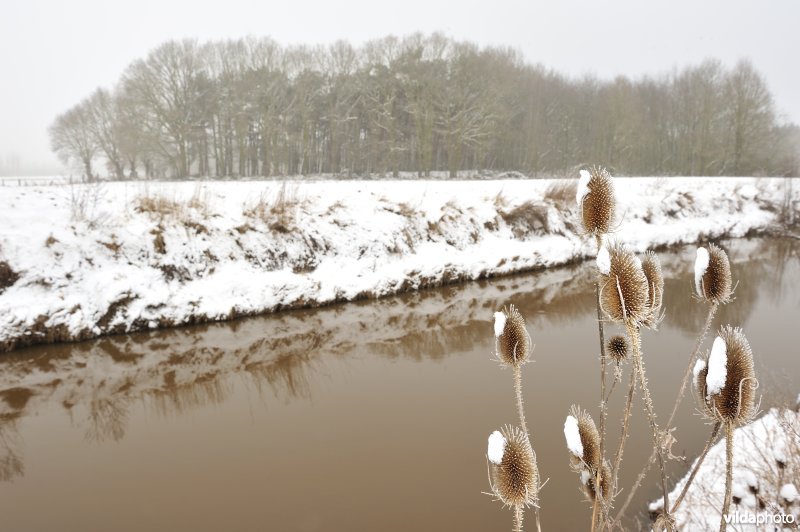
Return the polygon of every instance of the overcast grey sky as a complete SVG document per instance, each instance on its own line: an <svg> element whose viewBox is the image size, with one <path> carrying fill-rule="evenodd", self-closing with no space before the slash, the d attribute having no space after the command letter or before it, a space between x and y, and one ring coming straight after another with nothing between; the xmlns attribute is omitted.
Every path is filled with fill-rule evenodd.
<svg viewBox="0 0 800 532"><path fill-rule="evenodd" d="M620 74L636 77L646 73L657 74L710 57L720 58L728 67L740 58L749 58L765 76L774 95L777 109L787 120L800 123L800 0L682 0L660 1L646 0L476 1L409 0L390 2L372 0L284 1L257 0L191 1L145 0L2 0L0 7L0 161L16 153L26 167L43 165L54 171L60 167L50 152L46 129L56 116L100 86L111 87L128 64L165 40L189 37L205 40L265 34L284 44L327 43L344 38L356 44L390 34L442 31L449 36L483 44L509 45L520 50L528 60L575 76L590 73L605 79Z"/></svg>

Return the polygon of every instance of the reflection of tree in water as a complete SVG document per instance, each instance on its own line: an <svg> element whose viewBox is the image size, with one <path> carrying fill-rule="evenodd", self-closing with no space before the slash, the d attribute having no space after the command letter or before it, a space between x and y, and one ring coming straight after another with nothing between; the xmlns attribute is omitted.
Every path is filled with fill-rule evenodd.
<svg viewBox="0 0 800 532"><path fill-rule="evenodd" d="M119 441L124 437L129 411L129 402L127 397L122 395L107 397L95 398L90 402L88 419L86 423L86 429L85 438L89 441L95 442L112 441Z"/></svg>
<svg viewBox="0 0 800 532"><path fill-rule="evenodd" d="M8 414L0 415L0 481L10 481L17 477L22 477L24 474L24 464L20 454L18 451L19 439L18 429L16 423L16 416Z"/></svg>
<svg viewBox="0 0 800 532"><path fill-rule="evenodd" d="M36 349L7 355L0 363L0 399L19 417L30 399L53 401L84 412L80 423L90 441L118 441L124 437L130 411L137 399L161 416L180 415L189 410L224 401L234 391L231 376L247 376L260 393L267 390L285 401L311 398L313 377L327 356L348 357L359 352L412 360L440 360L491 342L491 313L512 302L522 310L532 328L569 322L595 313L594 264L590 261L577 266L411 293L395 297L311 310L293 311L231 322L105 338L98 341ZM781 298L784 268L775 269L781 262L796 264L797 244L771 240L751 247L754 260L734 262L734 277L739 281L734 302L724 307L718 319L733 323L745 323L759 297ZM693 273L690 261L663 253L670 265L665 267L667 323L694 335L704 321L708 307L693 298ZM7 453L6 470L22 465L16 453Z"/></svg>

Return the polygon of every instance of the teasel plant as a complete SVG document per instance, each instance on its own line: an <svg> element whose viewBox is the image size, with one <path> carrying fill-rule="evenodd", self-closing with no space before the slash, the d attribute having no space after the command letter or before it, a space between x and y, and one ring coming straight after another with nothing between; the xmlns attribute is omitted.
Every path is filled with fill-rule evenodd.
<svg viewBox="0 0 800 532"><path fill-rule="evenodd" d="M541 530L538 512L539 475L536 460L536 456L531 443L524 412L521 373L522 366L531 360L533 346L522 315L513 304L508 307L494 313L495 357L503 367L508 367L512 370L519 426L506 426L500 431L494 431L489 438L487 454L489 481L492 495L506 506L514 509L514 531L521 531L525 507L534 508L537 529Z"/></svg>
<svg viewBox="0 0 800 532"><path fill-rule="evenodd" d="M570 466L579 476L582 490L589 501L593 502L592 530L598 521L597 517L598 507L603 514L607 515L607 505L612 492L611 471L601 452L600 446L601 440L597 427L589 414L573 404L564 424L564 432L568 450L570 455Z"/></svg>
<svg viewBox="0 0 800 532"><path fill-rule="evenodd" d="M604 168L595 166L587 170L581 170L576 192L576 201L579 207L581 223L586 234L594 237L597 252L602 248L605 236L612 231L618 220L616 211L617 203L612 175ZM605 423L607 415L607 402L615 383L612 388L607 397L605 388L606 382L606 365L607 361L604 324L600 306L600 278L596 283L596 306L600 352L600 414L599 447L602 454L605 444ZM596 514L597 504L595 504L592 514Z"/></svg>
<svg viewBox="0 0 800 532"><path fill-rule="evenodd" d="M669 418L665 430L669 434L676 414L685 392L693 365L705 338L711 327L714 317L720 306L730 302L733 298L733 284L729 260L725 251L714 244L710 244L706 247L698 247L694 264L694 281L695 297L709 306L705 322L699 333L689 357L682 381ZM617 520L625 512L657 456L657 449L654 449L629 492L617 516ZM716 432L711 439L716 438Z"/></svg>
<svg viewBox="0 0 800 532"><path fill-rule="evenodd" d="M664 286L664 282L659 262L655 254L647 253L643 262L628 248L618 243L611 243L599 249L596 261L601 283L599 292L600 308L607 319L625 327L632 349L633 372L639 384L652 433L654 446L658 459L661 476L661 483L665 510L664 527L670 529L668 495L664 454L664 438L659 429L643 363L640 331L641 327L655 328L662 317L661 306ZM628 420L624 418L622 427L626 427Z"/></svg>
<svg viewBox="0 0 800 532"><path fill-rule="evenodd" d="M721 426L725 428L726 448L726 486L720 522L720 532L724 531L726 527L725 516L729 513L732 494L732 468L734 447L733 432L735 428L751 421L756 412L755 398L758 382L755 376L752 350L742 330L728 325L721 328L707 358L698 360L694 367L694 384L698 402L705 417L714 423L712 439ZM702 462L703 454L697 466Z"/></svg>
<svg viewBox="0 0 800 532"><path fill-rule="evenodd" d="M522 531L524 507L538 508L539 481L540 482L535 453L530 442L529 436L521 428L514 426L505 426L499 431L495 431L489 436L487 451L488 473L491 494L505 506L513 509L514 513L513 530L517 532ZM541 530L537 512L536 514L537 529Z"/></svg>

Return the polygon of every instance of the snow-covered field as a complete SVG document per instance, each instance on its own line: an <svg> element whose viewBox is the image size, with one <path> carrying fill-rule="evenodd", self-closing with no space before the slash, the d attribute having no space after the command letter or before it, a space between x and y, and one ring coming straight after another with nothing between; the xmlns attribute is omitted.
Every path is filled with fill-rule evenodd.
<svg viewBox="0 0 800 532"><path fill-rule="evenodd" d="M580 233L573 180L513 180L481 181L419 181L207 182L118 182L95 185L5 185L0 187L0 351L41 342L83 339L105 334L197 322L385 295L442 284L559 265L591 256L593 244ZM619 178L617 184L621 218L616 238L640 249L762 232L775 225L785 200L785 179ZM794 206L800 196L800 187L794 187Z"/></svg>
<svg viewBox="0 0 800 532"><path fill-rule="evenodd" d="M731 514L735 514L730 529L748 531L794 529L792 523L800 522L800 498L795 494L800 481L800 413L789 408L772 408L763 416L751 423L734 431L733 477ZM726 444L723 436L709 451L694 481L689 488L682 504L674 516L680 530L697 531L716 530L719 526L722 503L725 492L726 468ZM687 473L670 494L670 501L675 501L689 478ZM650 511L657 511L664 505L662 500L651 503Z"/></svg>

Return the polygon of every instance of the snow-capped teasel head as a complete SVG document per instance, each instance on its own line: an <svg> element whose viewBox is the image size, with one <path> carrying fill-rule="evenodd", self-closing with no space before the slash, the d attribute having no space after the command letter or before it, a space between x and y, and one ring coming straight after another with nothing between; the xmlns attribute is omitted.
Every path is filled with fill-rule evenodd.
<svg viewBox="0 0 800 532"><path fill-rule="evenodd" d="M496 355L503 364L516 368L528 362L531 358L532 348L531 338L526 329L525 319L513 304L494 314L494 330L496 337Z"/></svg>
<svg viewBox="0 0 800 532"><path fill-rule="evenodd" d="M759 493L759 483L758 479L754 473L749 469L743 469L738 471L742 480L743 480L746 485L751 493L755 495Z"/></svg>
<svg viewBox="0 0 800 532"><path fill-rule="evenodd" d="M717 395L721 392L725 385L727 374L727 347L724 340L718 336L714 341L708 361L708 372L706 378L706 387L707 399L711 396Z"/></svg>
<svg viewBox="0 0 800 532"><path fill-rule="evenodd" d="M601 246L597 254L596 263L598 271L604 275L609 275L611 266L610 257L608 250L605 246Z"/></svg>
<svg viewBox="0 0 800 532"><path fill-rule="evenodd" d="M607 248L609 256L608 275L601 272L600 285L600 302L601 310L609 320L627 325L640 326L648 321L652 313L649 300L649 294L650 290L648 280L637 258L629 248L619 243L611 243Z"/></svg>
<svg viewBox="0 0 800 532"><path fill-rule="evenodd" d="M649 316L642 323L644 326L655 329L663 317L661 310L663 299L664 286L665 284L662 270L658 256L653 251L649 250L644 253L644 258L641 262L643 271L647 280L648 286L648 294Z"/></svg>
<svg viewBox="0 0 800 532"><path fill-rule="evenodd" d="M737 482L732 485L732 500L733 504L738 505L748 496L749 490L743 485Z"/></svg>
<svg viewBox="0 0 800 532"><path fill-rule="evenodd" d="M703 297L703 291L701 285L702 279L708 267L709 261L709 255L707 250L703 247L697 247L694 271L696 292L698 296Z"/></svg>
<svg viewBox="0 0 800 532"><path fill-rule="evenodd" d="M588 185L591 178L591 174L586 170L580 170L580 176L577 187L576 196L576 202L580 207L584 198L589 194L589 190Z"/></svg>
<svg viewBox="0 0 800 532"><path fill-rule="evenodd" d="M489 436L488 441L487 456L490 462L497 465L501 464L505 451L507 443L507 439L502 435L500 431L495 431Z"/></svg>
<svg viewBox="0 0 800 532"><path fill-rule="evenodd" d="M564 425L564 432L568 449L576 458L582 459L584 451L579 432L578 421L573 415L568 415Z"/></svg>
<svg viewBox="0 0 800 532"><path fill-rule="evenodd" d="M703 370L706 369L706 362L702 359L698 359L695 364L693 368L693 374L695 386L699 385L698 384L698 378Z"/></svg>
<svg viewBox="0 0 800 532"><path fill-rule="evenodd" d="M576 194L576 199L581 212L581 220L586 233L597 236L610 232L614 222L616 206L616 201L612 177L605 169L595 167L588 171L584 170L581 172Z"/></svg>
<svg viewBox="0 0 800 532"><path fill-rule="evenodd" d="M791 483L783 485L780 490L780 497L784 500L786 504L791 504L796 501L800 500L800 495L795 485Z"/></svg>
<svg viewBox="0 0 800 532"><path fill-rule="evenodd" d="M788 462L785 454L782 448L777 448L773 450L773 456L777 465L780 470L785 469Z"/></svg>
<svg viewBox="0 0 800 532"><path fill-rule="evenodd" d="M695 288L698 296L713 304L723 304L731 301L732 291L732 280L729 259L724 250L714 244L710 244L705 248L698 248L695 264Z"/></svg>
<svg viewBox="0 0 800 532"><path fill-rule="evenodd" d="M505 426L499 431L493 432L489 439L487 456L490 462L489 466L490 486L494 495L507 506L534 506L538 503L539 477L535 454L527 436L519 427Z"/></svg>
<svg viewBox="0 0 800 532"><path fill-rule="evenodd" d="M505 327L506 321L506 315L502 312L494 312L494 329L495 337L500 337L502 334Z"/></svg>
<svg viewBox="0 0 800 532"><path fill-rule="evenodd" d="M758 382L755 377L752 350L741 329L727 325L720 328L718 336L714 341L709 355L702 365L699 361L695 366L695 385L700 403L706 416L712 420L739 426L749 421L755 413L755 394L758 387Z"/></svg>

